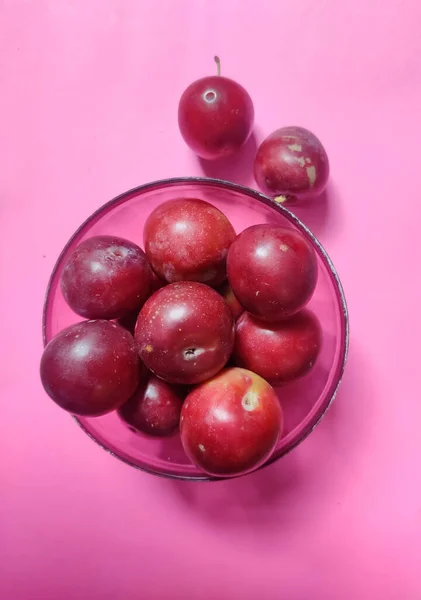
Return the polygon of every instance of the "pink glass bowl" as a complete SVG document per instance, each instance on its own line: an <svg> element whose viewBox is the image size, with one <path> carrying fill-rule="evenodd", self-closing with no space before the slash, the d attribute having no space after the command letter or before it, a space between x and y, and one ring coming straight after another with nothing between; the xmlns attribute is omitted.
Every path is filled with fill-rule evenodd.
<svg viewBox="0 0 421 600"><path fill-rule="evenodd" d="M318 240L294 215L262 194L248 188L218 180L202 178L180 178L150 183L124 193L103 206L83 223L66 245L55 266L48 286L43 316L43 338L46 345L61 329L81 319L66 304L60 290L60 277L66 260L75 247L83 240L94 235L109 234L122 236L142 246L143 227L147 217L156 206L167 200L178 197L202 198L215 205L226 214L238 233L252 225L262 223L279 224L300 230L312 244L318 257L319 273L317 286L309 306L319 317L323 331L323 347L317 362L309 376L277 389L285 415L284 433L267 465L278 459L299 444L315 427L335 397L344 369L348 347L348 316L343 290L334 266ZM184 452L178 435L165 439L155 439L133 433L119 418L115 412L102 417L92 418L73 417L82 429L106 451L135 467L151 473L174 478L203 480L210 479L190 463Z"/></svg>

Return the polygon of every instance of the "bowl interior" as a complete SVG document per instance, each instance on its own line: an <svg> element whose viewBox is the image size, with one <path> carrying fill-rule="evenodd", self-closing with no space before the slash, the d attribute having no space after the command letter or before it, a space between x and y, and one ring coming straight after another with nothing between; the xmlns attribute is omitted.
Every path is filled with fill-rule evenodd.
<svg viewBox="0 0 421 600"><path fill-rule="evenodd" d="M62 329L80 319L66 304L60 290L60 278L63 266L72 250L83 240L94 235L111 234L127 238L143 247L142 233L146 218L156 206L167 200L179 197L201 198L215 205L227 215L238 233L249 226L261 223L278 224L298 229L305 234L312 244L318 257L319 275L316 289L309 306L319 317L323 331L323 347L317 362L310 374L302 379L276 389L286 417L284 431L270 462L272 462L294 447L309 434L326 410L333 398L343 372L347 348L347 315L342 290L332 264L318 241L292 214L255 191L232 184L207 179L184 179L159 182L141 187L120 196L102 207L84 223L67 244L57 262L50 281L44 311L44 342L46 343ZM132 465L158 474L176 477L202 479L206 477L190 463L185 455L178 435L165 439L155 439L133 433L120 420L115 412L99 418L77 418L78 422L87 433L104 448Z"/></svg>

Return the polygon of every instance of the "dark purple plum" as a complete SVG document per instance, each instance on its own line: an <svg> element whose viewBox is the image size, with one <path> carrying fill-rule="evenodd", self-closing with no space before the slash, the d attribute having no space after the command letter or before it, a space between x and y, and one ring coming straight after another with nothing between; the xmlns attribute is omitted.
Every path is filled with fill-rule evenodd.
<svg viewBox="0 0 421 600"><path fill-rule="evenodd" d="M113 236L102 235L89 238L78 245L72 253L64 267L61 279L61 289L68 304L77 314L83 317L93 319L115 319L123 317L141 307L152 291L152 282L153 274L146 255L140 247L125 239Z"/></svg>
<svg viewBox="0 0 421 600"><path fill-rule="evenodd" d="M179 387L171 385L153 375L149 374L141 384L135 394L120 408L118 412L123 421L128 424L130 428L134 429L139 432L152 436L163 437L173 434L177 431L179 424L180 416L184 395Z"/></svg>
<svg viewBox="0 0 421 600"><path fill-rule="evenodd" d="M74 324L58 333L47 345L42 356L40 370L42 383L48 395L62 408L71 413L84 416L100 416L118 408L132 396L138 385L140 377L140 363L134 339L124 328L115 323L104 320L92 320Z"/></svg>

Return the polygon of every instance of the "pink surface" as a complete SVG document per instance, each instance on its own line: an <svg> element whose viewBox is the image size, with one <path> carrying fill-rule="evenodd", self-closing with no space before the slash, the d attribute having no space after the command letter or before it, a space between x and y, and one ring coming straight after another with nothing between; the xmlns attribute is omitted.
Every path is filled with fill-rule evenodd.
<svg viewBox="0 0 421 600"><path fill-rule="evenodd" d="M421 88L421 4L416 0L381 2L200 0L0 0L0 313L2 317L0 460L0 597L9 600L255 599L274 600L418 600L421 596L421 447L419 436L421 374L418 338L420 329L419 232L421 185L419 159ZM316 212L299 214L322 240L340 272L349 303L352 337L347 372L338 398L322 424L298 449L270 468L242 479L214 484L171 482L143 474L115 460L90 441L44 394L38 379L43 294L59 250L80 222L107 199L137 184L162 177L203 174L218 175L252 185L250 166L253 142L231 164L206 166L189 153L177 131L176 112L178 97L191 80L213 71L212 55L221 55L223 72L246 86L255 103L257 141L276 127L296 123L312 129L323 139L331 159L332 184Z"/></svg>

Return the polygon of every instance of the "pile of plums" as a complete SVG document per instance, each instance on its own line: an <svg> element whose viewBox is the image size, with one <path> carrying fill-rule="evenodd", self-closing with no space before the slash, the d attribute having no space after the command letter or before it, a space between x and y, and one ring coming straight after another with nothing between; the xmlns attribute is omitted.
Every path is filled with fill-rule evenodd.
<svg viewBox="0 0 421 600"><path fill-rule="evenodd" d="M48 394L60 406L73 414L94 417L116 410L128 427L141 435L168 436L179 430L183 446L192 463L210 475L227 477L252 471L268 459L282 434L282 410L273 386L284 385L310 372L320 352L322 334L318 318L306 308L317 283L317 260L313 249L305 237L293 228L264 224L252 226L237 235L227 217L212 204L195 198L176 198L158 206L147 218L143 234L144 251L136 243L114 236L97 236L84 240L73 251L62 272L61 285L63 296L75 313L86 319L60 332L46 347L41 362L41 379ZM217 56L218 75L197 80L186 89L179 102L178 121L181 134L190 148L205 160L220 159L238 150L250 137L254 121L254 107L248 92L236 82L221 75ZM253 173L260 188L277 202L298 201L316 196L325 189L329 174L329 161L323 146L314 134L302 127L282 127L265 139L256 153Z"/></svg>
<svg viewBox="0 0 421 600"><path fill-rule="evenodd" d="M226 477L250 472L270 457L282 433L282 408L273 386L283 385L310 372L320 351L322 336L318 318L306 308L317 283L317 260L312 246L298 230L288 227L265 224L251 226L237 235L228 218L217 208L204 200L192 198L176 198L160 204L147 218L143 233L143 249L133 241L104 235L88 238L75 247L64 266L61 277L61 291L70 308L84 319L58 333L46 346L41 361L41 377L45 390L58 405L73 414L94 417L116 410L125 424L140 435L165 436L179 432L186 454L195 465L210 475Z"/></svg>

